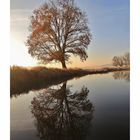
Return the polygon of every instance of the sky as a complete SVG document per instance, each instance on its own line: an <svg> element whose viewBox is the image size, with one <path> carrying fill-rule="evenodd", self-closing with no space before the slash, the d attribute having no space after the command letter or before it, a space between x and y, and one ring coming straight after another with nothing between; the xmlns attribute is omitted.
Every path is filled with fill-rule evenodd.
<svg viewBox="0 0 140 140"><path fill-rule="evenodd" d="M81 8L82 10L86 12L88 19L89 25L92 35L92 40L87 50L88 56L87 60L83 62L80 61L79 57L72 57L70 61L72 61L66 65L69 67L91 67L104 65L111 64L112 57L116 55L122 55L126 52L129 52L129 0L75 0L77 6ZM25 43L29 34L28 28L30 23L30 17L34 9L39 7L48 0L11 0L11 12L10 16L11 22L10 20L11 32L11 65L29 66L33 66L38 65L36 60L31 57L28 53L27 46L26 48ZM47 66L54 67L60 67L61 65L53 63L55 64L50 64Z"/></svg>

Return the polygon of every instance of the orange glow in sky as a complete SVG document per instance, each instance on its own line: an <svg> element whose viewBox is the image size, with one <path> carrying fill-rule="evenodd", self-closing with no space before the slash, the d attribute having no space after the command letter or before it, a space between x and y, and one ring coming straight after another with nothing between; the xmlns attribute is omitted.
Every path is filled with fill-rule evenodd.
<svg viewBox="0 0 140 140"><path fill-rule="evenodd" d="M36 61L28 54L28 51L24 44L13 38L11 40L11 65L27 66L32 66L36 65Z"/></svg>
<svg viewBox="0 0 140 140"><path fill-rule="evenodd" d="M86 11L88 18L89 22L89 26L91 30L92 36L93 38L91 43L88 48L87 52L88 56L87 60L83 62L80 61L79 57L71 57L70 63L67 64L67 67L77 67L86 68L90 67L103 65L107 64L111 64L111 61L114 55L121 55L126 52L129 52L129 4L124 3L120 0L119 1L121 2L113 1L117 3L111 3L111 5L107 5L103 0L101 1L92 1L76 0L78 6L85 11ZM11 11L10 15L11 21L10 25L11 27L11 50L10 52L11 56L11 60L10 65L29 66L34 66L38 65L38 64L37 60L33 59L28 53L28 49L25 45L25 43L29 34L28 28L30 23L30 17L34 9L40 6L40 4L44 2L43 1L39 1L29 0L31 1L24 0L20 0L20 2L17 2L17 0L12 0L11 5ZM55 67L61 67L61 64L57 64L53 63L46 66Z"/></svg>

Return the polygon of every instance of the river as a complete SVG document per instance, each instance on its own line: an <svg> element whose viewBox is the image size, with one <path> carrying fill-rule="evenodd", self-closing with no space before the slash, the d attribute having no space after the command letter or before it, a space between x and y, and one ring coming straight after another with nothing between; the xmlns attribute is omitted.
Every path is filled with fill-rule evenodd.
<svg viewBox="0 0 140 140"><path fill-rule="evenodd" d="M129 140L129 111L130 82L130 78L129 71L122 71L120 72L116 72L105 74L97 74L89 75L78 78L72 79L64 82L58 85L54 85L43 89L36 90L32 90L27 93L23 93L18 96L11 97L11 140Z"/></svg>

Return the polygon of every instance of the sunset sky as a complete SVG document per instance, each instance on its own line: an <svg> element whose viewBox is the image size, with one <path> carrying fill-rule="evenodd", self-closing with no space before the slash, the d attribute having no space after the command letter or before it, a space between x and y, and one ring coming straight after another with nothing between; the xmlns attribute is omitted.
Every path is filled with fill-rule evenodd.
<svg viewBox="0 0 140 140"><path fill-rule="evenodd" d="M79 57L74 58L72 57L71 61L73 62L67 66L70 67L87 67L98 66L111 63L111 60L114 55L121 55L126 52L129 52L129 0L75 0L76 4L83 10L87 13L89 23L89 27L90 27L93 39L89 46L87 51L88 55L88 59L84 63L80 61ZM27 46L26 48L25 43L29 34L28 29L30 23L30 19L29 19L31 15L33 10L37 8L45 2L47 0L11 0L11 65L30 66L32 66L37 65L37 61L32 58L28 53ZM50 66L58 67L62 65L51 64Z"/></svg>

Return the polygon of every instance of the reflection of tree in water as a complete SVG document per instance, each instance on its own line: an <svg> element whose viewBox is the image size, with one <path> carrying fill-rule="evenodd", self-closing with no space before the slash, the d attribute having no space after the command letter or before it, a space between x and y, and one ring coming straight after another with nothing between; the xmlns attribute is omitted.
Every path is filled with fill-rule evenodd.
<svg viewBox="0 0 140 140"><path fill-rule="evenodd" d="M31 109L33 114L36 119L36 125L38 132L40 138L44 140L81 140L85 139L89 126L90 128L90 123L92 119L93 109L94 111L93 106L87 98L89 91L86 87L82 87L81 91L73 93L69 90L71 89L66 87L66 81L65 83L57 89L56 88L52 89L52 88L44 90L43 93L41 93L34 98L31 104Z"/></svg>
<svg viewBox="0 0 140 140"><path fill-rule="evenodd" d="M130 72L128 71L117 71L119 72L114 72L113 74L113 78L117 80L119 79L123 79L129 82L130 80Z"/></svg>

